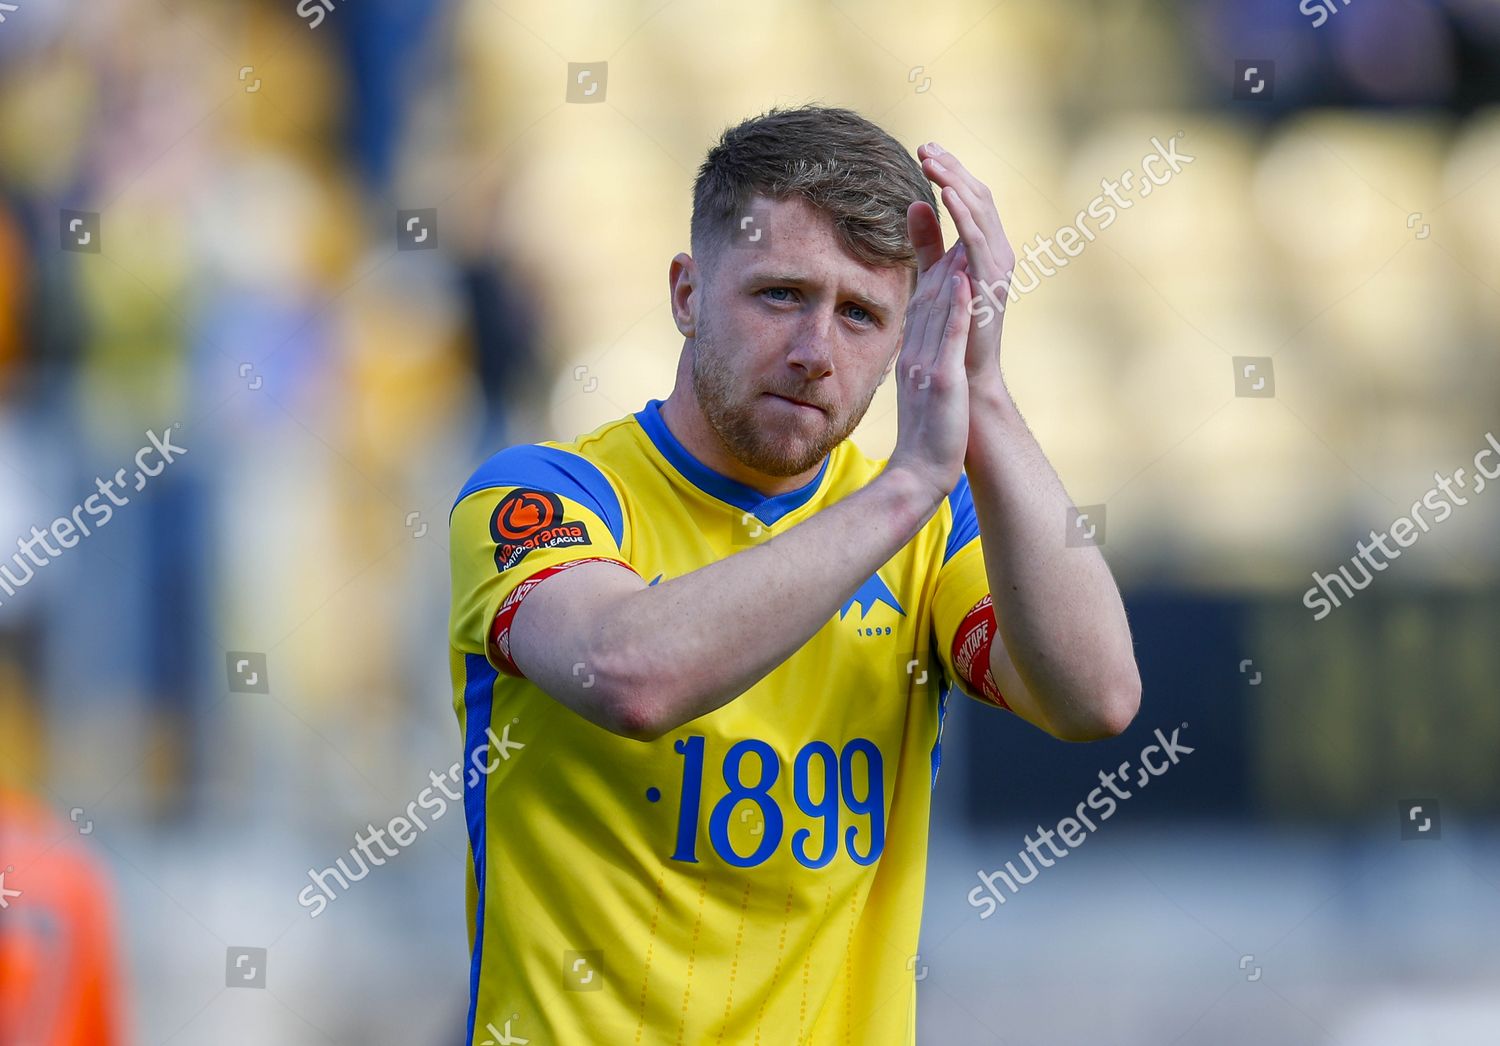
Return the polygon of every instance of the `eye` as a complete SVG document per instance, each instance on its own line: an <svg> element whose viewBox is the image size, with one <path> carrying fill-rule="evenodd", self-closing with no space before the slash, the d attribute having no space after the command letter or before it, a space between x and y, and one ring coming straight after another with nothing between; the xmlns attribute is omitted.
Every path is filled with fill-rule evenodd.
<svg viewBox="0 0 1500 1046"><path fill-rule="evenodd" d="M847 313L857 322L862 324L874 322L874 317L868 311L857 305L851 305Z"/></svg>
<svg viewBox="0 0 1500 1046"><path fill-rule="evenodd" d="M790 302L795 300L795 291L791 288L782 286L765 288L761 293L774 301L783 302ZM778 295L785 295L784 297Z"/></svg>

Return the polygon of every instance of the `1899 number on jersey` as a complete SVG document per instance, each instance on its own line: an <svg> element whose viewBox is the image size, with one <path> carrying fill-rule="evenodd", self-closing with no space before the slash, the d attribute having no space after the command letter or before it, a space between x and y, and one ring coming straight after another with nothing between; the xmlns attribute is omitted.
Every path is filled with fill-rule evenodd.
<svg viewBox="0 0 1500 1046"><path fill-rule="evenodd" d="M872 865L882 853L885 839L883 767L880 749L867 738L853 738L838 752L827 741L810 741L797 752L792 767L792 788L795 805L806 817L822 821L820 830L804 827L791 834L791 855L803 866L817 870L832 862L842 844L850 859L861 865ZM730 746L722 757L721 774L728 791L708 812L708 837L716 855L735 868L761 865L779 848L785 831L785 815L770 791L783 769L773 746L759 739L743 739ZM693 735L676 741L674 747L684 760L673 860L696 863L706 745L705 736ZM735 851L730 838L731 819L744 803L759 810L763 824L756 846L747 855Z"/></svg>

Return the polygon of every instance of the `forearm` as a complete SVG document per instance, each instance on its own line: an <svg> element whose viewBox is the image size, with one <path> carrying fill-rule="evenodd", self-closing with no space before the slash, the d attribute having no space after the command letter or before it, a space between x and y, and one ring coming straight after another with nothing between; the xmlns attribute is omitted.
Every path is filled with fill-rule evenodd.
<svg viewBox="0 0 1500 1046"><path fill-rule="evenodd" d="M596 633L596 655L614 694L633 708L631 732L638 737L658 736L730 702L783 662L812 637L877 569L913 538L940 503L922 484L901 470L888 468L863 488L768 541L618 600L604 612Z"/></svg>
<svg viewBox="0 0 1500 1046"><path fill-rule="evenodd" d="M1068 547L1064 539L1069 496L1002 384L997 381L988 387L971 391L970 436L966 464L999 633L1016 670L1053 733L1081 738L1116 733L1130 721L1138 704L1140 684L1124 608L1108 566L1097 546Z"/></svg>

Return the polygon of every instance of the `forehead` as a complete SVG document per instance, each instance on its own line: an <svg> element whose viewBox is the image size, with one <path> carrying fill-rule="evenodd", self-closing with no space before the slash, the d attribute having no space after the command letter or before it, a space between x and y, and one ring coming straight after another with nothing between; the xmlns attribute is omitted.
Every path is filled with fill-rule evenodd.
<svg viewBox="0 0 1500 1046"><path fill-rule="evenodd" d="M756 196L738 217L717 263L724 275L732 280L752 279L759 274L802 274L808 281L837 286L842 291L857 293L896 308L904 306L909 293L912 272L903 266L872 266L850 253L841 240L830 217L799 196L779 201Z"/></svg>

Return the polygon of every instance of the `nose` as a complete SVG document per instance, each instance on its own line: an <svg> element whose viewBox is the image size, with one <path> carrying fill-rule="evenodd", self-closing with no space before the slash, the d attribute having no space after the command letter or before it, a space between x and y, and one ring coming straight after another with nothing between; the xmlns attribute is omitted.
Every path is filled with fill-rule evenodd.
<svg viewBox="0 0 1500 1046"><path fill-rule="evenodd" d="M794 336L793 342L787 356L787 364L803 372L805 380L817 379L833 373L832 337L832 326L834 319L831 309L815 308L807 311Z"/></svg>

